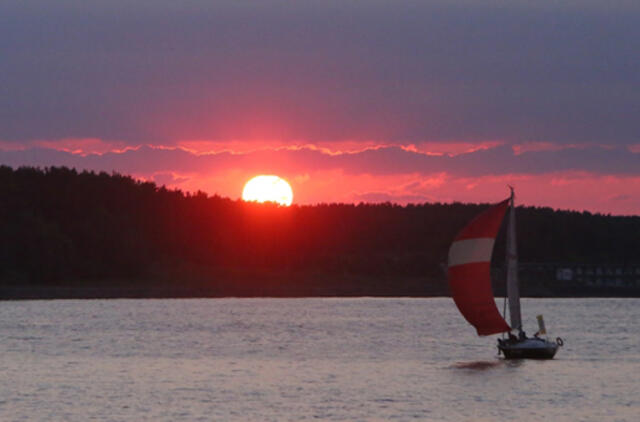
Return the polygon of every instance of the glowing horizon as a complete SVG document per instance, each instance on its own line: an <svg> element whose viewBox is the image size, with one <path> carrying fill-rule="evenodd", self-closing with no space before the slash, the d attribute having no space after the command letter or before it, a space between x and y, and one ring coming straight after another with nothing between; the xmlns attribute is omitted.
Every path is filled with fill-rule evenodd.
<svg viewBox="0 0 640 422"><path fill-rule="evenodd" d="M122 147L118 144L92 139L83 144L80 140L51 141L11 149L0 141L0 163L12 166L65 166L98 171L117 172L189 192L200 191L238 199L246 181L258 174L278 174L287 180L296 193L296 204L380 202L409 203L434 202L493 202L503 197L506 184L514 185L518 190L518 204L624 215L640 215L640 151L589 145L564 147L553 144L514 146L491 144L470 151L442 154L429 153L427 143L413 149L409 146L376 146L350 143L348 150L330 150L309 144L288 147L278 146L269 148L268 144L242 152L233 151L231 144L221 152L196 152L172 145Z"/></svg>

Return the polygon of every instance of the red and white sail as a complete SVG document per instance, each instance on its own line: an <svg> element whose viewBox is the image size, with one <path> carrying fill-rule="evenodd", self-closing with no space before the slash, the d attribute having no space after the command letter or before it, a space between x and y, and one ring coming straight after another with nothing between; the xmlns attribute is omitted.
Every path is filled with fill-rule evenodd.
<svg viewBox="0 0 640 422"><path fill-rule="evenodd" d="M493 206L479 215L473 220L458 234L450 248L448 260L448 275L452 296L458 308L467 321L476 328L478 335L489 335L509 331L510 327L500 314L495 302L491 285L490 266L494 243L502 221L509 204L508 199Z"/></svg>

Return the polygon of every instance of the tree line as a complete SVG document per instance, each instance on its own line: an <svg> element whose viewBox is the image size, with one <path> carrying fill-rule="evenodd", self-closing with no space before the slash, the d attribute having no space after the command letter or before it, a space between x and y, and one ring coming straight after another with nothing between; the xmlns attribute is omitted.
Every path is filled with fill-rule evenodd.
<svg viewBox="0 0 640 422"><path fill-rule="evenodd" d="M201 192L191 193L170 189L124 175L80 171L63 167L37 168L0 166L0 283L16 285L52 285L68 283L96 283L102 280L126 279L133 283L164 277L177 283L193 277L223 283L234 278L284 277L288 274L324 278L351 276L360 279L406 277L441 279L450 243L460 228L490 204L434 203L400 205L389 203L294 205L289 207L243 202ZM526 262L598 263L637 264L640 257L640 217L625 217L534 207L517 207L517 229L520 260ZM498 266L504 255L503 227L493 256Z"/></svg>

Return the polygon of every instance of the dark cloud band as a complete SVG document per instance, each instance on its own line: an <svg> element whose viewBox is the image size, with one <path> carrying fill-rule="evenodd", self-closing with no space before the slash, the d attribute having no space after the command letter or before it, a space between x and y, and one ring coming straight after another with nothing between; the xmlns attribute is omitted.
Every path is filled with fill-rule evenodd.
<svg viewBox="0 0 640 422"><path fill-rule="evenodd" d="M640 153L634 153L626 149L594 147L588 148L568 148L552 151L532 151L515 154L509 146L503 146L452 156L445 155L435 156L407 150L397 147L384 147L352 153L330 154L311 148L293 148L267 149L239 154L228 152L198 155L181 149L159 148L146 146L119 153L92 154L84 156L58 150L38 148L15 151L0 151L0 163L12 166L30 165L35 166L66 166L84 169L121 172L141 175L168 172L207 174L232 169L241 169L246 172L265 173L284 172L296 174L328 170L340 170L347 174L373 174L377 175L446 173L458 177L478 177L490 175L521 174L540 174L569 171L581 171L603 175L640 175Z"/></svg>

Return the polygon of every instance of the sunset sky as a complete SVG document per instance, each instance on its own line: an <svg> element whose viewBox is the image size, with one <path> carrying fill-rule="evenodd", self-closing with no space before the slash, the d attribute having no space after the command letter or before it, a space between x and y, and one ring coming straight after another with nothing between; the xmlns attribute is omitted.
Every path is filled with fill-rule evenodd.
<svg viewBox="0 0 640 422"><path fill-rule="evenodd" d="M295 203L350 202L498 201L508 195L507 183L515 186L520 204L620 214L640 214L640 1L474 1L470 0L404 1L236 1L8 0L0 3L0 165L61 165L125 173L172 187L238 198L246 181L257 174L276 174L290 181Z"/></svg>

